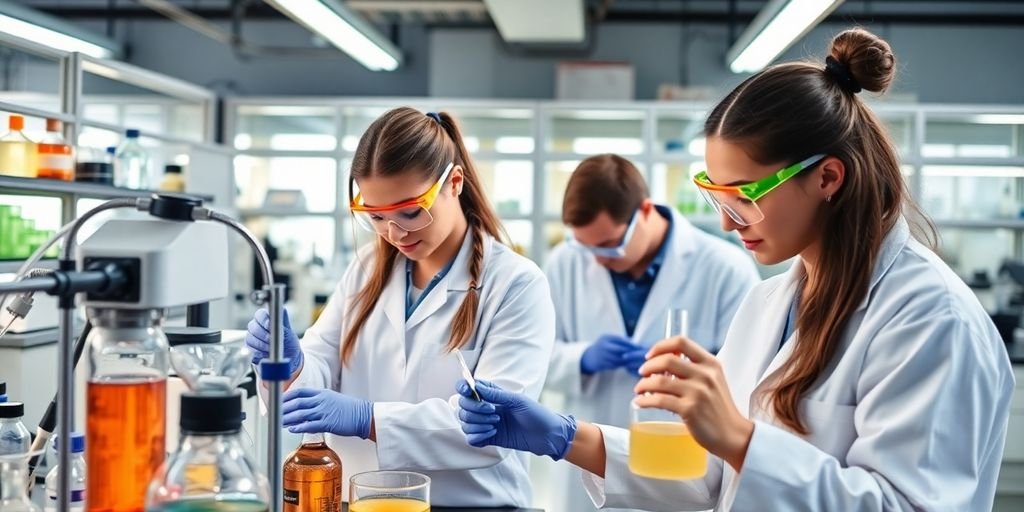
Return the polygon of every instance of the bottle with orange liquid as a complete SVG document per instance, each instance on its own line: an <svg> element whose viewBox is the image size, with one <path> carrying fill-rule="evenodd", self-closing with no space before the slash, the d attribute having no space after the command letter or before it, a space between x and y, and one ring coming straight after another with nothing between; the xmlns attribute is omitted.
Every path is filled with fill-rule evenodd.
<svg viewBox="0 0 1024 512"><path fill-rule="evenodd" d="M61 133L62 123L56 119L46 119L47 136L37 144L38 157L37 176L43 178L71 181L73 177L75 163L71 146L65 142Z"/></svg>
<svg viewBox="0 0 1024 512"><path fill-rule="evenodd" d="M141 511L145 504L147 487L165 458L166 381L168 370L168 342L161 328L162 310L108 310L92 309L88 314L94 325L88 341L89 378L87 386L86 465L89 476L86 486L86 510L110 512Z"/></svg>
<svg viewBox="0 0 1024 512"><path fill-rule="evenodd" d="M287 457L283 470L284 498L283 508L285 512L323 512L340 511L342 500L342 460L326 443L323 434L313 434L305 436L301 446Z"/></svg>

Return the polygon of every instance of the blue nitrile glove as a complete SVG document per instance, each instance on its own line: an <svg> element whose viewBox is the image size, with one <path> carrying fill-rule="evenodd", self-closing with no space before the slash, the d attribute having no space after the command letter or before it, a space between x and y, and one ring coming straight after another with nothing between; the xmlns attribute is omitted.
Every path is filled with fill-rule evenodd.
<svg viewBox="0 0 1024 512"><path fill-rule="evenodd" d="M353 397L332 390L322 389L299 388L290 390L284 394L282 411L283 419L283 426L293 433L329 433L341 436L355 436L365 439L369 437L373 415L373 403L367 400Z"/></svg>
<svg viewBox="0 0 1024 512"><path fill-rule="evenodd" d="M253 319L248 323L245 343L253 353L252 363L257 366L264 359L268 358L270 348L269 339L270 315L267 309L260 309L255 314ZM284 309L283 314L283 341L284 347L283 351L284 357L289 359L290 374L294 375L302 365L303 357L298 338L291 328L288 313Z"/></svg>
<svg viewBox="0 0 1024 512"><path fill-rule="evenodd" d="M639 348L624 354L624 370L628 372L631 376L640 377L639 369L646 361L647 348Z"/></svg>
<svg viewBox="0 0 1024 512"><path fill-rule="evenodd" d="M523 395L506 391L486 381L476 380L476 389L482 400L476 401L467 382L460 379L456 387L460 395L458 416L469 445L474 447L497 446L520 451L527 451L537 455L546 455L557 461L565 457L576 434L577 427L575 418L554 413L535 401Z"/></svg>
<svg viewBox="0 0 1024 512"><path fill-rule="evenodd" d="M588 375L624 367L626 363L624 356L628 353L636 350L640 347L628 338L615 334L605 334L600 337L583 352L580 363L580 367L583 374Z"/></svg>

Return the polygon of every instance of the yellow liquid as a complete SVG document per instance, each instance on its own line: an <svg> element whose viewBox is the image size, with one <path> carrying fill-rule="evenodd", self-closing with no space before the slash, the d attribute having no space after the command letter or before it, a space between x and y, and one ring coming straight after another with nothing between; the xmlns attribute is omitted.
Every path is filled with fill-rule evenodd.
<svg viewBox="0 0 1024 512"><path fill-rule="evenodd" d="M0 175L33 178L37 176L36 151L36 145L28 141L23 141L25 142L4 140L0 142Z"/></svg>
<svg viewBox="0 0 1024 512"><path fill-rule="evenodd" d="M430 512L430 504L414 499L392 498L384 498L372 499L372 498L359 501L349 505L349 512Z"/></svg>
<svg viewBox="0 0 1024 512"><path fill-rule="evenodd" d="M630 430L630 444L629 469L635 474L649 478L676 480L700 478L705 475L707 468L707 451L697 443L684 424L671 422L641 422L632 424Z"/></svg>

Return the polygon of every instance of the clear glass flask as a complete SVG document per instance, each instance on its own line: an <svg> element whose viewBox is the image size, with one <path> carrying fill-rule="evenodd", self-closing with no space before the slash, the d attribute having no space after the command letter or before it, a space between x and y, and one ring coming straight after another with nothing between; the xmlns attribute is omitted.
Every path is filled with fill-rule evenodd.
<svg viewBox="0 0 1024 512"><path fill-rule="evenodd" d="M144 506L148 484L165 458L166 383L168 370L168 347L166 338L161 328L162 310L136 310L90 309L89 317L94 326L88 340L89 360L89 380L87 384L86 458L87 472L86 499L89 510L141 510Z"/></svg>
<svg viewBox="0 0 1024 512"><path fill-rule="evenodd" d="M86 466L84 458L85 440L83 433L75 432L71 434L71 464L69 502L71 512L84 510L85 499ZM59 466L55 464L45 477L46 503L43 512L58 511L58 480ZM53 439L53 449L57 450L56 435Z"/></svg>
<svg viewBox="0 0 1024 512"><path fill-rule="evenodd" d="M697 443L687 428L682 418L673 412L655 408L640 408L634 400L631 405L629 468L635 474L649 478L675 480L690 479L703 477L707 469L707 451ZM667 314L665 339L686 334L688 321L687 311L680 309L670 309Z"/></svg>
<svg viewBox="0 0 1024 512"><path fill-rule="evenodd" d="M0 455L0 511L7 512L41 512L39 507L32 502L28 494L28 482L29 474L28 465L29 459L42 454L43 450L33 452L8 455Z"/></svg>
<svg viewBox="0 0 1024 512"><path fill-rule="evenodd" d="M430 478L419 473L403 471L374 471L355 475L350 479L349 512L430 512Z"/></svg>
<svg viewBox="0 0 1024 512"><path fill-rule="evenodd" d="M240 393L224 394L203 394L188 392L180 397L180 427L183 434L176 452L169 457L150 484L145 509L150 512L263 512L269 509L269 483L249 454L244 449L240 434L242 423L242 397Z"/></svg>

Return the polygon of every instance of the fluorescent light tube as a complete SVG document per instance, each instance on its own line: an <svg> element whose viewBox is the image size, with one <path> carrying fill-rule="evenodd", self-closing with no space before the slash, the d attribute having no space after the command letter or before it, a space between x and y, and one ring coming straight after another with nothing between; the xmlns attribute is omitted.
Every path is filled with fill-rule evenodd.
<svg viewBox="0 0 1024 512"><path fill-rule="evenodd" d="M101 41L100 36L93 36L62 21L40 12L7 2L0 2L0 32L63 52L78 52L96 58L115 58L117 45L112 41Z"/></svg>
<svg viewBox="0 0 1024 512"><path fill-rule="evenodd" d="M772 0L758 14L729 51L727 55L727 61L733 73L756 72L767 66L841 4L843 0Z"/></svg>
<svg viewBox="0 0 1024 512"><path fill-rule="evenodd" d="M401 53L391 43L357 15L350 12L335 0L265 0L270 4L295 21L328 40L333 45L353 58L369 69L376 71L393 71L401 64Z"/></svg>

